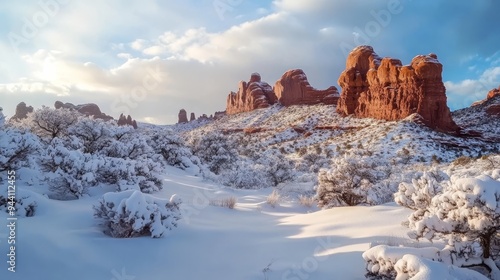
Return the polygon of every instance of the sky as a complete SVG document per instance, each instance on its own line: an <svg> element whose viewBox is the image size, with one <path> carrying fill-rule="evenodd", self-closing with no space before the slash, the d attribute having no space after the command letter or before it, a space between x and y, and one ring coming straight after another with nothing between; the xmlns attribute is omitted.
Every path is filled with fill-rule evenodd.
<svg viewBox="0 0 500 280"><path fill-rule="evenodd" d="M36 108L46 105L52 107L56 100L77 104L97 103L102 111L117 118L120 113L130 114L139 121L160 124L176 123L179 110L183 108L197 116L225 110L227 94L237 90L239 80L248 80L253 72L260 73L263 80L272 85L289 69L301 68L305 71L311 84L320 89L333 85L339 88L337 80L344 68L348 52L357 45L371 45L380 56L397 58L407 65L415 55L435 53L443 66L443 80L447 89L448 106L453 110L469 106L473 102L484 98L489 90L500 86L500 18L498 14L500 2L495 0L458 1L440 0L310 0L306 1L290 0L186 0L182 1L164 0L25 0L27 1L0 1L0 104L8 118L14 114L16 105L22 101Z"/></svg>

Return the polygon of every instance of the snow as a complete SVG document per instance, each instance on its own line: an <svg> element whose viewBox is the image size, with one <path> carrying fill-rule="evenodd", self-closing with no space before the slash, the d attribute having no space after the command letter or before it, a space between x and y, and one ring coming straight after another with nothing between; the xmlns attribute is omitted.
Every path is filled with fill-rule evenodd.
<svg viewBox="0 0 500 280"><path fill-rule="evenodd" d="M447 265L477 264L477 243L455 241L451 247L438 240L431 246L439 248L440 258L448 258L444 265L432 263L437 249L403 248L370 249L373 244L415 244L407 236L408 228L402 225L414 208L421 213L434 201L444 206L444 211L436 211L427 221L438 225L447 212L469 223L459 223L475 229L486 227L496 220L469 216L465 209L478 199L482 211L498 215L498 202L493 198L498 192L500 155L485 155L499 150L500 143L477 138L452 136L433 131L418 124L416 118L395 122L340 117L330 105L284 107L277 106L213 120L197 120L186 124L165 127L149 126L134 130L108 123L79 118L61 137L44 143L35 135L49 137L34 128L31 133L15 127L0 128L0 161L0 168L15 168L20 171L17 183L19 200L17 243L18 266L15 275L0 268L0 279L208 279L365 279L366 265L363 252L372 250L374 257L390 252L392 268L401 261L401 268L408 277L436 273L440 275L469 275L467 271ZM309 207L300 204L300 197L312 198L324 178L318 175L323 167L331 177L338 178L343 159L347 167L358 163L368 170L365 178L355 177L353 181L363 183L361 194L367 196L363 206L343 207L321 210L316 205ZM134 238L113 238L104 233L114 218L133 225ZM62 190L74 187L71 201L54 200L54 186ZM22 147L32 145L28 160L10 160ZM96 219L93 206L105 205L106 220ZM436 233L428 230L415 219L418 230L430 238ZM228 209L216 201L237 200L234 209ZM6 250L5 236L0 230L0 253ZM457 260L456 252L468 254L466 260ZM391 202L399 184L398 204ZM268 204L272 194L280 197L275 204ZM461 209L452 209L453 200L460 202ZM0 212L0 219L7 219L4 206ZM213 145L199 142L215 137ZM373 268L380 259L369 257ZM498 132L492 131L488 136L497 137ZM26 217L34 209L34 217Z"/></svg>
<svg viewBox="0 0 500 280"><path fill-rule="evenodd" d="M411 254L406 254L396 264L395 268L398 274L395 280L403 280L407 279L416 280L438 279L471 280L487 280L488 278L479 273L469 269L456 267L452 265L448 265L435 261L416 256Z"/></svg>
<svg viewBox="0 0 500 280"><path fill-rule="evenodd" d="M37 195L38 208L35 217L18 219L18 251L19 261L16 274L12 274L4 269L0 270L0 279L83 279L112 279L123 272L138 279L163 279L166 275L173 279L263 279L263 269L270 264L267 276L271 279L290 279L305 275L312 279L324 279L334 277L341 279L364 279L364 264L361 254L372 242L395 235L403 236L406 230L400 224L409 211L394 204L372 207L345 207L308 213L308 209L291 202L285 202L276 208L266 207L265 199L272 189L250 190L237 190L222 188L185 171L169 167L164 179L164 189L152 196L168 201L172 194L183 201L183 215L178 227L162 238L139 237L122 239L112 238L104 234L97 220L93 218L92 205L96 204L101 195L90 196L71 201L56 201ZM209 205L210 199L234 196L239 200L234 210ZM103 194L107 198L118 203L136 191L127 191L114 194ZM4 219L7 213L1 212L0 216ZM36 187L22 186L27 189L36 189Z"/></svg>

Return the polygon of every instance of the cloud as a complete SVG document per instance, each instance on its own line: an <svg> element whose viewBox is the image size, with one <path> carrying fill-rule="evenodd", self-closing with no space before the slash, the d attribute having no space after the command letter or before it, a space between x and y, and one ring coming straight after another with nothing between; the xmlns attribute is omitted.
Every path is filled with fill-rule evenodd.
<svg viewBox="0 0 500 280"><path fill-rule="evenodd" d="M452 103L456 109L466 107L476 101L486 98L487 92L494 88L498 88L500 81L500 67L497 66L486 69L477 79L467 79L457 82L453 82L449 81L445 82L445 86L447 89L447 94L449 98L449 103Z"/></svg>
<svg viewBox="0 0 500 280"><path fill-rule="evenodd" d="M238 81L248 79L251 72L260 72L264 80L272 84L288 69L303 68L313 86L323 88L334 85L345 64L345 54L341 46L353 47L359 42L371 44L380 55L398 58L408 64L416 54L437 53L445 68L450 107L459 108L484 97L488 90L500 84L498 46L500 40L492 27L498 19L487 18L498 4L489 0L451 4L443 0L423 3L418 1L378 0L370 1L312 0L307 2L291 0L275 0L267 7L247 1L233 7L222 21L210 1L177 1L147 2L132 0L125 5L120 0L79 2L71 1L61 9L18 54L2 57L0 63L0 96L10 96L2 105L7 111L22 100L35 106L56 98L75 103L96 102L107 113L117 116L125 109L137 120L171 123L176 121L178 109L184 108L199 115L225 109L226 94L237 89ZM18 19L38 11L36 5L25 11L21 4L7 5L0 6L13 14L7 26L18 33L23 24ZM376 17L388 10L388 4L398 2L402 9L400 13L392 13L385 23ZM8 43L0 42L0 53L13 54ZM379 24L377 32L367 32L367 28ZM484 36L485 41L479 40L477 36ZM466 25L473 20L472 28ZM473 77L466 77L473 70ZM465 17L456 17L457 12Z"/></svg>

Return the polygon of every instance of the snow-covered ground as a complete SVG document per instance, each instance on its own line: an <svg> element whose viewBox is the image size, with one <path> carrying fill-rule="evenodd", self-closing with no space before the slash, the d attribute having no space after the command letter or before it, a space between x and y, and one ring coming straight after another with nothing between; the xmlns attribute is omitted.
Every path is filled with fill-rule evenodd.
<svg viewBox="0 0 500 280"><path fill-rule="evenodd" d="M179 169L168 168L164 180L164 189L153 196L167 198L176 193L183 201L183 218L178 227L162 238L141 237L124 239L112 238L104 234L93 214L92 206L106 190L93 190L91 196L69 201L50 200L42 196L37 196L38 206L36 216L19 218L17 228L16 273L8 272L4 254L3 268L0 272L0 279L114 279L118 280L179 279L364 279L365 265L362 254L373 243L384 243L395 239L404 238L406 230L400 223L408 216L409 211L393 203L374 207L344 207L321 211L302 206L295 202L283 201L275 207L265 203L271 189L253 190L237 190L221 188ZM237 197L236 207L232 209L209 205L209 201L228 197ZM2 252L6 252L6 234L0 237ZM23 189L44 189L37 186L18 186ZM1 212L0 217L6 222L7 213Z"/></svg>

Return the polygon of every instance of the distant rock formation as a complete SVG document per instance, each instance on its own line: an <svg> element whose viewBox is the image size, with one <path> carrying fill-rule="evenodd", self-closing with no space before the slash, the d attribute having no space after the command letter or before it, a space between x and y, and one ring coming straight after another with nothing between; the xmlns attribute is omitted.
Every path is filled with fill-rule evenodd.
<svg viewBox="0 0 500 280"><path fill-rule="evenodd" d="M278 102L285 106L300 105L310 105L322 103L327 104L336 104L339 97L338 90L333 86L325 90L316 90L310 85L304 72L300 69L288 70L278 81L277 81L273 89L268 83L262 81L260 74L256 73L252 74L249 82L240 81L238 92L231 92L227 98L226 109L226 114L230 115L262 108L266 108Z"/></svg>
<svg viewBox="0 0 500 280"><path fill-rule="evenodd" d="M213 116L216 120L217 119L224 117L226 115L226 111L216 111Z"/></svg>
<svg viewBox="0 0 500 280"><path fill-rule="evenodd" d="M338 83L343 88L337 107L337 112L344 116L350 115L388 120L398 120L403 119L415 113L419 114L422 118L423 123L431 128L448 132L458 132L459 128L452 119L447 103L444 85L441 78L442 65L434 54L416 56L409 65L403 66L400 60L391 58L380 58L370 46L360 46L351 51L347 59L346 68L338 79Z"/></svg>
<svg viewBox="0 0 500 280"><path fill-rule="evenodd" d="M231 92L227 98L226 110L227 114L233 114L250 111L261 108L266 108L275 102L275 96L272 87L267 83L261 81L261 76L257 73L253 73L250 78L249 82L241 81L240 80L238 92Z"/></svg>
<svg viewBox="0 0 500 280"><path fill-rule="evenodd" d="M33 112L33 110L34 110L32 106L27 106L25 102L21 102L16 106L15 115L10 119L17 120L21 120L27 118L27 114Z"/></svg>
<svg viewBox="0 0 500 280"><path fill-rule="evenodd" d="M178 114L178 123L186 123L188 122L187 113L185 109L181 109Z"/></svg>
<svg viewBox="0 0 500 280"><path fill-rule="evenodd" d="M55 109L65 108L78 111L78 112L87 116L92 116L96 119L102 119L106 121L111 120L114 118L101 112L100 108L96 104L92 103L85 104L75 105L71 103L64 103L60 101L56 101L54 105Z"/></svg>
<svg viewBox="0 0 500 280"><path fill-rule="evenodd" d="M192 121L196 120L195 113L192 112L190 116L190 121Z"/></svg>
<svg viewBox="0 0 500 280"><path fill-rule="evenodd" d="M305 73L300 69L288 70L276 83L273 89L275 95L278 101L284 106L299 105L312 105L321 103L328 104L336 104L339 98L339 93L336 87L332 86L325 90L317 90L312 87L308 81Z"/></svg>
<svg viewBox="0 0 500 280"><path fill-rule="evenodd" d="M130 125L131 126L135 128L133 129L137 129L138 128L136 120L133 120L131 116L129 115L126 117L122 114L121 113L117 122L117 125L120 126Z"/></svg>
<svg viewBox="0 0 500 280"><path fill-rule="evenodd" d="M493 89L489 91L487 95L487 99L490 99L496 96L499 96L500 94L500 86L497 88Z"/></svg>

